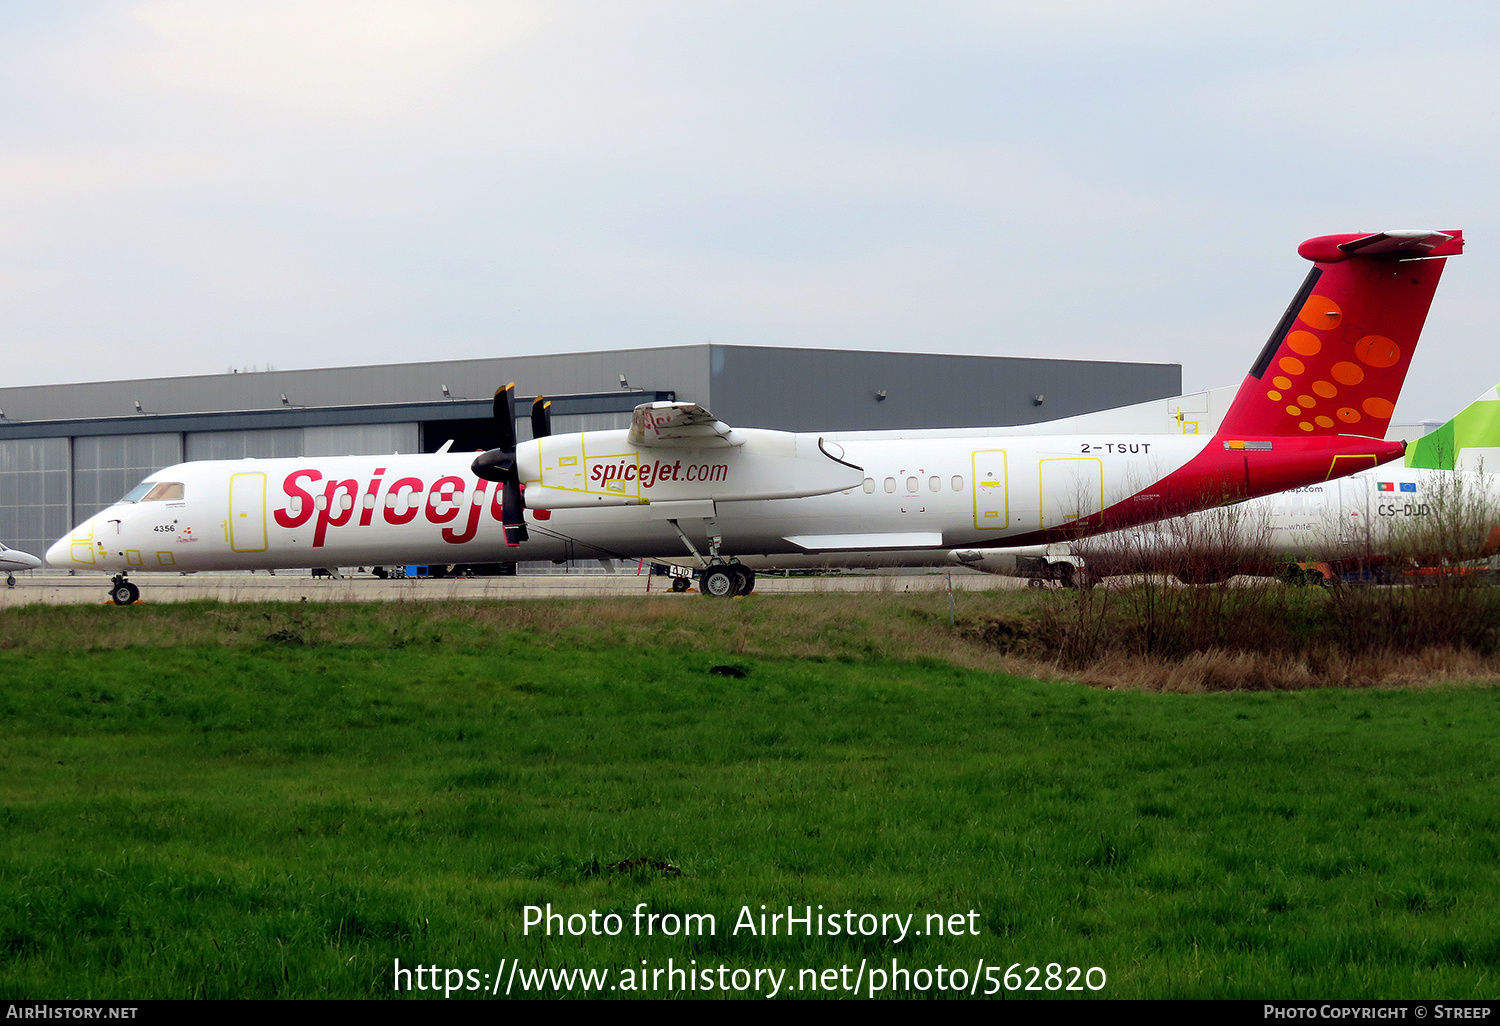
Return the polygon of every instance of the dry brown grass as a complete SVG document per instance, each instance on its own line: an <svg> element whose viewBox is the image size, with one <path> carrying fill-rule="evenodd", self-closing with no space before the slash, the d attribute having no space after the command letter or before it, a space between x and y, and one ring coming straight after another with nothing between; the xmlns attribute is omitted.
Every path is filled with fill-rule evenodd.
<svg viewBox="0 0 1500 1026"><path fill-rule="evenodd" d="M1413 655L1306 658L1253 653L1213 651L1194 654L1180 661L1112 655L1080 670L1068 674L1055 664L1037 669L1051 671L1032 675L1061 675L1087 685L1112 689L1134 689L1181 693L1294 690L1323 687L1420 689L1461 683L1492 684L1500 681L1500 666L1494 659L1448 649L1434 649Z"/></svg>

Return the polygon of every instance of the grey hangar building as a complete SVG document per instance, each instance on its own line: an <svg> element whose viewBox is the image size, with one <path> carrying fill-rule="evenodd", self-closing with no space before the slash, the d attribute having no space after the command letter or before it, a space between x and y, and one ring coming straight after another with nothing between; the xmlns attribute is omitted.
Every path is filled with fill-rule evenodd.
<svg viewBox="0 0 1500 1026"><path fill-rule="evenodd" d="M531 437L524 404L539 393L552 400L552 430L557 433L628 427L633 409L640 403L669 400L696 401L729 425L797 431L984 427L1042 422L1181 394L1181 365L705 344L685 346L303 370L285 370L0 388L0 541L38 556L79 522L113 503L148 475L173 464L195 460L435 452L450 440L455 451L491 448L496 442L492 416L493 391L516 381L519 438Z"/></svg>

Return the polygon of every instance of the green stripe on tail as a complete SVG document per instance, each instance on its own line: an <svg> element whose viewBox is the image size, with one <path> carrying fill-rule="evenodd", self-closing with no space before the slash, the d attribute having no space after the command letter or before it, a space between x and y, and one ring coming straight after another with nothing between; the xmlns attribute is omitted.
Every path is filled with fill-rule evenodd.
<svg viewBox="0 0 1500 1026"><path fill-rule="evenodd" d="M1491 388L1449 421L1431 433L1416 440L1408 448L1405 465L1415 468L1445 470L1455 470L1460 454L1466 448L1500 448L1500 385Z"/></svg>

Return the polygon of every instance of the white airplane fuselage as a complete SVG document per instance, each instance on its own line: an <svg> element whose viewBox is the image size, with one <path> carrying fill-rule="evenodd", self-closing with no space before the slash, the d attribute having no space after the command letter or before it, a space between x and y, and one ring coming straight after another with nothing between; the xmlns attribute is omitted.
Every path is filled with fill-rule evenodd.
<svg viewBox="0 0 1500 1026"><path fill-rule="evenodd" d="M1254 494L1367 466L1399 456L1399 444L1344 437L1333 448L1310 439L1276 440L1275 451L1226 451L1229 444L1199 436L1019 436L998 428L993 434L971 431L882 432L795 436L803 446L836 441L847 469L832 468L829 493L793 498L709 502L651 502L639 505L526 511L529 540L509 547L503 537L498 486L477 479L470 469L473 453L209 461L180 464L150 475L148 482L181 482L181 498L117 503L81 524L46 554L52 566L128 572L276 569L371 564L438 564L688 555L674 522L702 550L714 529L722 538L721 556L798 555L861 550L918 551L917 561L947 562L947 551L961 547L1026 544L1073 537L1104 521L1099 512L1124 505L1136 524L1204 503L1211 472L1242 479L1233 484ZM699 476L724 476L722 450L658 450L653 485L664 488ZM598 451L618 451L621 432L586 433ZM732 491L733 474L719 484Z"/></svg>

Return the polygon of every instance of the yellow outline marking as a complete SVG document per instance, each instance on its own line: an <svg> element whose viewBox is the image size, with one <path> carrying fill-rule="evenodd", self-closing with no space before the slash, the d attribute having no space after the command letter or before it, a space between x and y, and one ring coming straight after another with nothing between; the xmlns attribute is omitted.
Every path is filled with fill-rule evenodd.
<svg viewBox="0 0 1500 1026"><path fill-rule="evenodd" d="M158 564L164 566L175 566L175 554L170 551L158 551L156 554Z"/></svg>
<svg viewBox="0 0 1500 1026"><path fill-rule="evenodd" d="M640 474L641 454L639 450L634 450L591 457L587 455L586 432L579 435L579 456L555 456L556 464L552 469L555 480L562 466L573 468L572 477L582 476L583 487L571 487L548 483L546 479L548 468L543 462L538 439L538 457L539 475L534 483L539 487L555 491L595 496L606 495L633 498L638 504L646 504L649 500L641 495ZM632 481L615 478L601 482L597 488L591 485L589 474L591 461L615 460L634 461L637 473Z"/></svg>
<svg viewBox="0 0 1500 1026"><path fill-rule="evenodd" d="M1067 523L1059 523L1050 528L1044 523L1047 513L1044 493L1045 479L1042 465L1048 462L1093 462L1099 466L1099 500L1097 512L1102 512L1104 508L1103 463L1102 458L1080 456L1045 459L1038 460L1039 496L1039 525L1042 530L1049 530L1056 527L1067 526ZM1063 514L1064 521L1076 522L1080 517L1080 513ZM1091 513L1082 516L1095 515Z"/></svg>
<svg viewBox="0 0 1500 1026"><path fill-rule="evenodd" d="M230 519L225 523L230 526L228 532L231 550L235 552L259 552L266 551L268 547L268 540L266 510L267 475L263 472L245 472L231 475L229 485L229 511ZM233 528L235 517L235 482L241 478L256 478L260 479L259 489L260 503L260 543L258 547L241 547L237 542ZM247 513L240 513L239 517L246 517ZM254 537L242 539L252 541Z"/></svg>
<svg viewBox="0 0 1500 1026"><path fill-rule="evenodd" d="M620 459L629 463L633 458L636 471L635 477L630 481L622 479L612 479L601 482L601 488L590 488L586 477L584 491L591 494L612 494L630 496L629 484L634 484L634 497L640 499L640 452L636 450L628 452L609 454L593 457L595 461ZM589 466L589 458L585 457L584 470L587 476Z"/></svg>
<svg viewBox="0 0 1500 1026"><path fill-rule="evenodd" d="M539 487L547 488L552 490L582 494L597 494L597 492L591 492L585 479L583 488L576 488L547 483L545 477L547 468L542 463L540 447L540 440L537 440L538 454L539 477L536 482ZM563 466L564 459L574 461L567 465L577 467L581 462L586 469L587 463L586 444L585 440L587 432L580 433L579 451L580 455L576 457L558 457L557 467Z"/></svg>
<svg viewBox="0 0 1500 1026"><path fill-rule="evenodd" d="M94 533L94 521L91 517L87 522L87 531L75 530L70 536L70 559L74 562L91 565L95 563L93 547ZM85 556L79 556L80 547L84 548Z"/></svg>
<svg viewBox="0 0 1500 1026"><path fill-rule="evenodd" d="M975 515L974 519L976 529L1003 530L1009 526L1008 476L1008 450L976 450L971 452L971 471L973 482L973 507ZM1003 498L1004 520L998 524L981 522L980 496L982 487L1001 487ZM1002 456L1002 479L994 482L982 482L978 473L977 460L978 455L998 453ZM999 512L984 511L984 518L999 517Z"/></svg>
<svg viewBox="0 0 1500 1026"><path fill-rule="evenodd" d="M1371 469L1380 465L1377 456L1373 454L1363 455L1349 454L1347 455L1335 455L1331 462L1329 472L1324 481L1332 480L1337 477L1346 476L1357 471L1337 471L1338 461L1343 460L1368 461L1369 467L1360 467L1359 469Z"/></svg>

